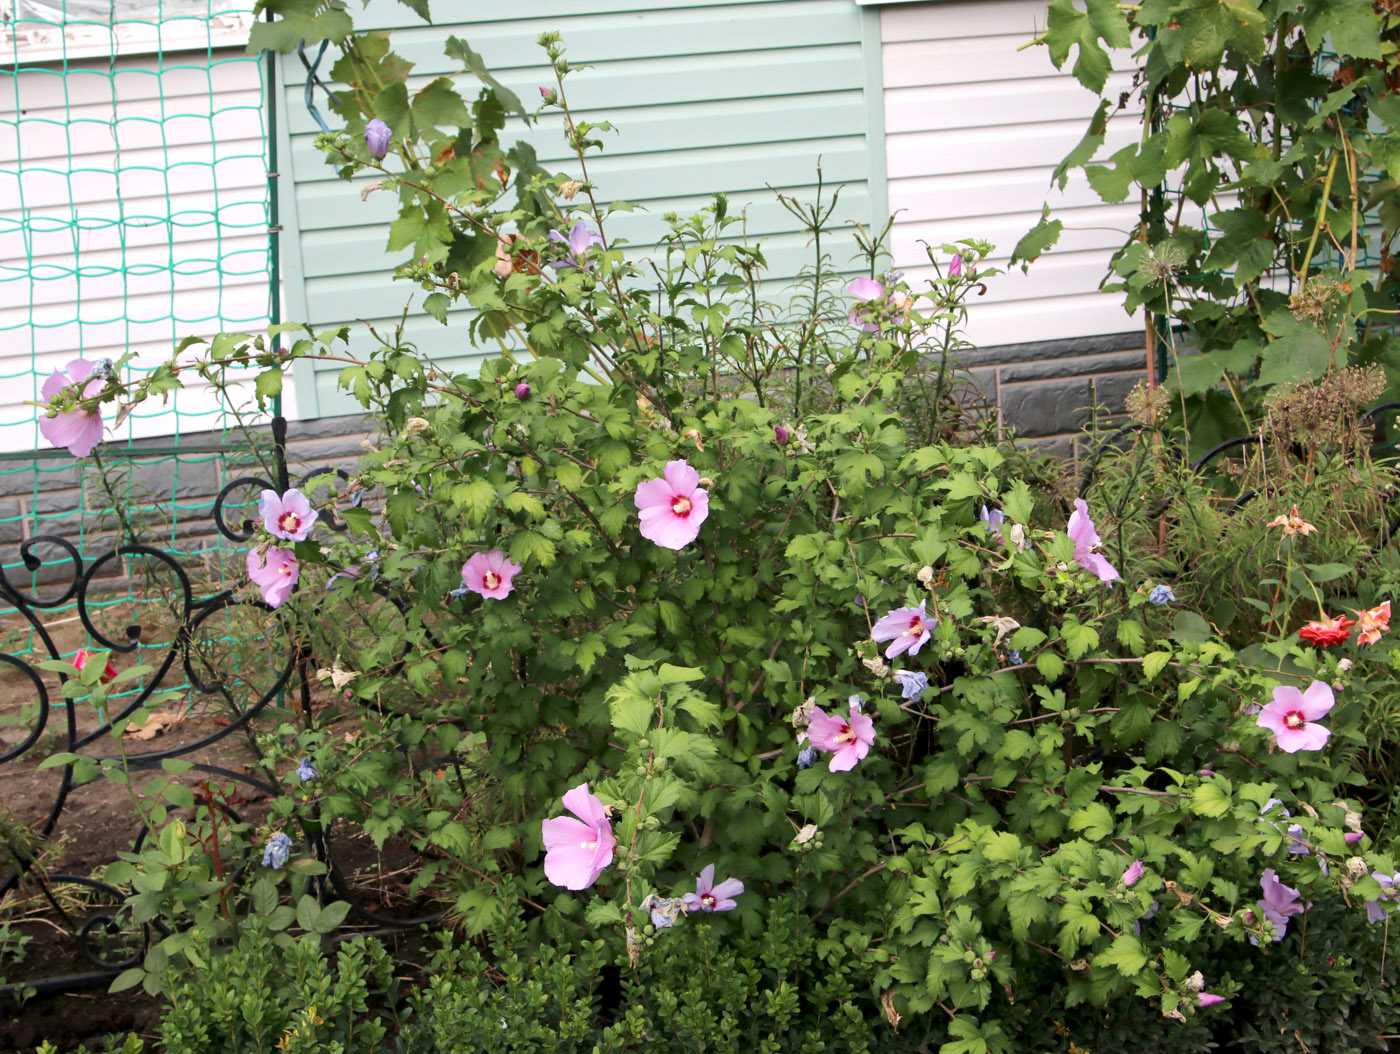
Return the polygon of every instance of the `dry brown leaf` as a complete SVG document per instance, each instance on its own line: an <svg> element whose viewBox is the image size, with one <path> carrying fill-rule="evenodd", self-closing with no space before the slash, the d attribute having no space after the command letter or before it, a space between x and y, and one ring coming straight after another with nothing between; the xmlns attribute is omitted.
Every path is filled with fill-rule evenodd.
<svg viewBox="0 0 1400 1054"><path fill-rule="evenodd" d="M145 722L139 726L133 723L128 725L125 731L125 735L135 740L142 741L147 741L151 740L184 721L185 717L182 713L171 711L158 711L150 714Z"/></svg>

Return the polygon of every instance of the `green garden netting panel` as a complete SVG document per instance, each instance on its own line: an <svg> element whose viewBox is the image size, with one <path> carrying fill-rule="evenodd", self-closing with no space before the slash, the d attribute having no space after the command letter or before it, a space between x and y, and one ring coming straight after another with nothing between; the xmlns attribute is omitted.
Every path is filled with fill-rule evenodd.
<svg viewBox="0 0 1400 1054"><path fill-rule="evenodd" d="M269 189L268 67L246 51L252 0L0 0L0 560L13 584L41 586L44 574L27 571L18 557L20 541L40 534L62 535L90 559L130 536L184 558L200 553L209 587L223 584L226 553L209 518L215 494L245 466L231 438L245 408L199 384L136 410L117 429L107 428L101 471L50 448L37 431L39 388L50 372L79 357L92 361L138 353L128 369L133 376L164 361L184 336L264 328L275 311L273 204ZM101 602L130 605L143 588L142 574L128 564L124 583ZM23 626L10 625L0 637L0 650L24 650Z"/></svg>

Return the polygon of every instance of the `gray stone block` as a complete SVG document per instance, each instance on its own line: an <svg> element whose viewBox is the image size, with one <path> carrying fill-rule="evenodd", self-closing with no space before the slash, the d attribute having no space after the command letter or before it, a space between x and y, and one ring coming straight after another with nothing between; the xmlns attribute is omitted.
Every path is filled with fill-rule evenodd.
<svg viewBox="0 0 1400 1054"><path fill-rule="evenodd" d="M1050 436L1078 430L1089 421L1090 390L1088 379L1083 377L1064 380L1000 385L1000 403L1005 423L1013 428L1019 436L1030 437Z"/></svg>
<svg viewBox="0 0 1400 1054"><path fill-rule="evenodd" d="M1145 350L1136 350L1089 357L1055 359L1039 362L1003 366L1000 371L1002 383L1012 383L1131 371L1145 372L1146 366Z"/></svg>
<svg viewBox="0 0 1400 1054"><path fill-rule="evenodd" d="M970 367L1045 361L1051 359L1081 357L1143 347L1143 331L1140 329L1117 334L990 346L959 352L959 360Z"/></svg>
<svg viewBox="0 0 1400 1054"><path fill-rule="evenodd" d="M25 457L16 456L0 459L0 497L25 496L32 495L37 491L78 486L81 478L80 467L65 455L64 459Z"/></svg>

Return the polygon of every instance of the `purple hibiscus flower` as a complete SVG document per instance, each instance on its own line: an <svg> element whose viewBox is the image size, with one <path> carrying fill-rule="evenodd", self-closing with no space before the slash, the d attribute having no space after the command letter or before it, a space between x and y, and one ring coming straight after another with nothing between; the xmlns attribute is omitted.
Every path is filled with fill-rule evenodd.
<svg viewBox="0 0 1400 1054"><path fill-rule="evenodd" d="M603 245L603 240L601 235L590 230L585 221L579 220L566 236L555 230L550 231L549 240L566 246L567 254L562 261L552 261L550 265L557 269L572 267L587 267L585 257L592 247Z"/></svg>

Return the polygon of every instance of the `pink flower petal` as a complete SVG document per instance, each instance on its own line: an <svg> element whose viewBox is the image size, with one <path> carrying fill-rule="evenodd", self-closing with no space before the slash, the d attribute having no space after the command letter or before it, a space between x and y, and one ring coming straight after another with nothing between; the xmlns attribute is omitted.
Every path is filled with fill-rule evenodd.
<svg viewBox="0 0 1400 1054"><path fill-rule="evenodd" d="M746 891L744 885L740 880L729 878L712 888L711 893L718 900L731 900ZM713 872L713 865L710 865L711 876Z"/></svg>
<svg viewBox="0 0 1400 1054"><path fill-rule="evenodd" d="M99 415L80 410L72 410L53 417L40 417L39 422L40 433L55 447L65 448L75 457L86 457L102 438L102 423Z"/></svg>
<svg viewBox="0 0 1400 1054"><path fill-rule="evenodd" d="M586 889L593 885L602 869L596 866L597 850L579 842L568 846L563 845L550 849L545 858L544 869L547 879L553 884L574 891Z"/></svg>
<svg viewBox="0 0 1400 1054"><path fill-rule="evenodd" d="M843 719L828 715L818 706L813 712L807 729L812 745L823 751L836 751L844 745L844 740L837 738L845 731L847 724Z"/></svg>
<svg viewBox="0 0 1400 1054"><path fill-rule="evenodd" d="M1335 704L1335 698L1330 685L1322 681L1313 681L1301 695L1300 700L1301 704L1300 709L1309 722L1318 720L1329 712Z"/></svg>
<svg viewBox="0 0 1400 1054"><path fill-rule="evenodd" d="M652 479L639 484L634 501L639 510L643 510L653 507L662 507L669 510L675 493L665 479Z"/></svg>
<svg viewBox="0 0 1400 1054"><path fill-rule="evenodd" d="M852 770L860 760L864 758L869 750L869 745L862 742L848 743L843 744L840 748L833 753L829 763L829 770L833 772Z"/></svg>
<svg viewBox="0 0 1400 1054"><path fill-rule="evenodd" d="M700 476L697 470L693 468L684 460L667 462L663 475L675 494L688 496L699 487Z"/></svg>
<svg viewBox="0 0 1400 1054"><path fill-rule="evenodd" d="M564 806L586 823L596 828L609 826L607 814L600 800L589 791L588 785L586 782L564 793L561 800Z"/></svg>
<svg viewBox="0 0 1400 1054"><path fill-rule="evenodd" d="M1289 731L1284 722L1285 714L1272 709L1276 704L1271 703L1258 713L1257 720L1258 725L1274 733L1281 740Z"/></svg>
<svg viewBox="0 0 1400 1054"><path fill-rule="evenodd" d="M562 847L576 846L583 842L594 840L594 828L573 817L565 816L545 819L542 823L543 842L547 850L553 850Z"/></svg>
<svg viewBox="0 0 1400 1054"><path fill-rule="evenodd" d="M1302 728L1293 732L1289 737L1286 744L1284 737L1279 737L1280 748L1290 753L1300 750L1321 750L1325 745L1330 735L1330 730L1320 724L1309 722Z"/></svg>
<svg viewBox="0 0 1400 1054"><path fill-rule="evenodd" d="M50 400L57 394L69 383L66 375L55 369L44 382L41 388L41 394L44 400Z"/></svg>
<svg viewBox="0 0 1400 1054"><path fill-rule="evenodd" d="M678 550L688 545L697 538L702 518L692 514L684 518L676 516L671 510L668 502L664 507L653 506L642 510L640 514L642 536L662 547Z"/></svg>

